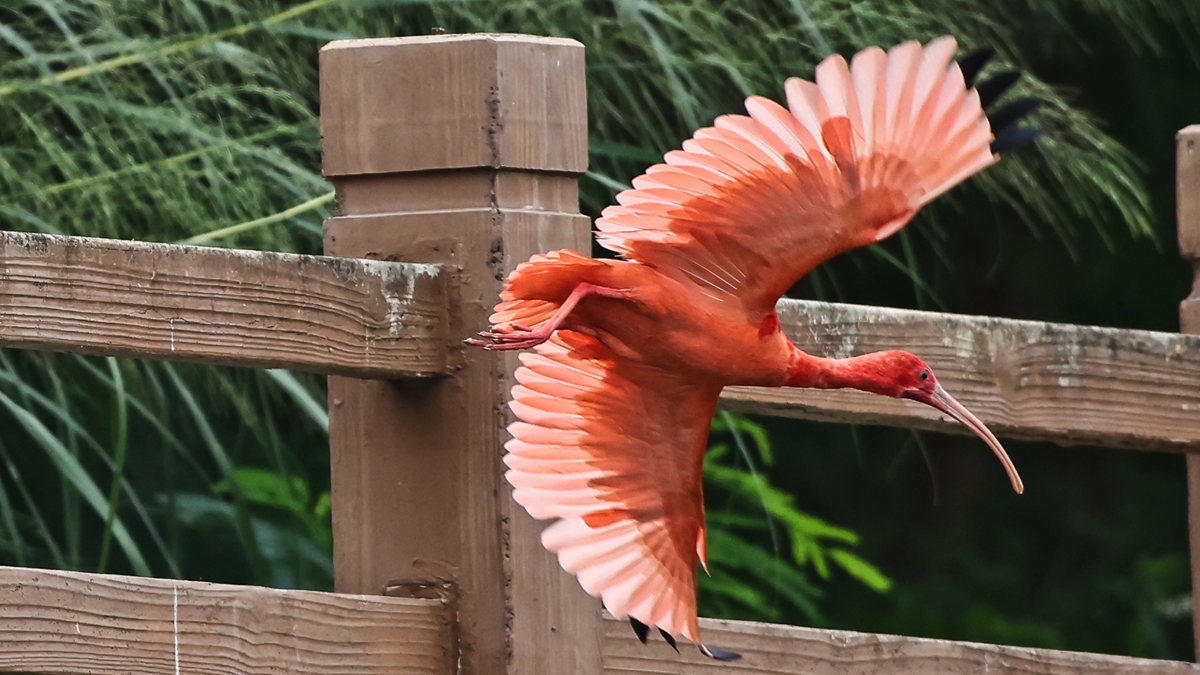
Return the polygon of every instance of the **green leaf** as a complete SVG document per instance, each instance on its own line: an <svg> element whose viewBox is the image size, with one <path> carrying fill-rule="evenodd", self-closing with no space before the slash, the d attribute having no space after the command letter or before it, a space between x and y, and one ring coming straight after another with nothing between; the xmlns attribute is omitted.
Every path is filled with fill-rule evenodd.
<svg viewBox="0 0 1200 675"><path fill-rule="evenodd" d="M294 513L303 515L308 513L309 493L307 485L300 478L282 476L266 470L253 468L239 468L234 472L233 477L245 499L258 504L282 508ZM231 493L232 489L228 480L223 480L213 486L213 491L218 494Z"/></svg>
<svg viewBox="0 0 1200 675"><path fill-rule="evenodd" d="M891 579L886 576L877 568L856 555L843 549L830 549L828 552L831 559L840 567L849 574L874 590L881 593L886 592L892 587L893 583Z"/></svg>

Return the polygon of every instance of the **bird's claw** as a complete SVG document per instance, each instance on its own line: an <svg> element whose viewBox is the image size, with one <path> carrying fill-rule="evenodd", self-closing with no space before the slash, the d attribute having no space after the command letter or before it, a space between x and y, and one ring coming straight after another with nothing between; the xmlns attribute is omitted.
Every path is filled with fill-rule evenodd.
<svg viewBox="0 0 1200 675"><path fill-rule="evenodd" d="M488 351L499 350L517 350L529 348L545 342L550 337L550 331L545 331L530 329L517 325L512 325L501 328L477 333L478 337L464 339L465 344L481 347Z"/></svg>

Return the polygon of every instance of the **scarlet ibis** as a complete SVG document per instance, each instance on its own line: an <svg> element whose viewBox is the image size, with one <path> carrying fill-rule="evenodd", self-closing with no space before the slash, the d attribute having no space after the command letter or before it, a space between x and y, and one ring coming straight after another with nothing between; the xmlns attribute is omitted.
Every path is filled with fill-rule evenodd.
<svg viewBox="0 0 1200 675"><path fill-rule="evenodd" d="M747 115L722 115L638 178L596 222L597 241L622 259L594 259L566 249L532 257L509 276L488 330L467 342L496 350L536 349L521 355L510 405L516 416L505 458L514 498L536 519L559 519L542 533L542 543L616 617L628 617L643 642L652 625L674 646L676 634L694 642L705 655L727 660L738 656L701 643L696 615L696 562L706 565L702 465L711 419L724 385L850 388L928 404L970 428L992 448L1019 494L1023 483L1001 444L983 423L947 393L925 361L906 351L886 351L843 359L817 358L797 349L781 331L774 305L786 290L820 263L844 251L885 239L905 225L922 206L1037 134L1031 129L998 133L1037 106L1031 98L1017 101L988 116L984 109L1014 82L1015 74L1005 73L975 87L972 81L991 53L979 52L952 64L957 42L944 36L925 45L908 41L889 50L868 47L848 62L835 54L817 66L815 83L792 77L784 83L788 108L757 95L746 100Z"/></svg>

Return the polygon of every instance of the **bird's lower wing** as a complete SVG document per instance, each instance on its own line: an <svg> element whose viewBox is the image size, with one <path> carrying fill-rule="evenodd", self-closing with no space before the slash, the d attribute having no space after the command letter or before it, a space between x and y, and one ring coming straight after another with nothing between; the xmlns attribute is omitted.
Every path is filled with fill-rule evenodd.
<svg viewBox="0 0 1200 675"><path fill-rule="evenodd" d="M818 264L846 250L880 240L904 226L920 207L997 159L990 147L994 134L979 94L998 95L1014 78L998 78L975 89L952 58L957 48L954 39L945 36L923 46L910 41L885 52L875 46L856 54L851 65L835 54L817 66L816 83L793 78L784 85L789 109L759 96L746 101L749 116L722 116L637 179L597 221L598 243L629 258L672 271L717 300L734 300L753 313L770 311L781 294ZM1005 125L1033 109L1028 100L1004 109ZM967 66L972 77L977 63Z"/></svg>
<svg viewBox="0 0 1200 675"><path fill-rule="evenodd" d="M699 643L696 615L696 564L704 549L704 517L702 493L702 465L709 427L721 387L691 382L663 370L617 357L597 340L577 332L561 331L533 352L522 354L511 406L519 421L511 425L505 461L515 500L537 519L560 519L543 531L542 542L592 595L601 597L608 611Z"/></svg>

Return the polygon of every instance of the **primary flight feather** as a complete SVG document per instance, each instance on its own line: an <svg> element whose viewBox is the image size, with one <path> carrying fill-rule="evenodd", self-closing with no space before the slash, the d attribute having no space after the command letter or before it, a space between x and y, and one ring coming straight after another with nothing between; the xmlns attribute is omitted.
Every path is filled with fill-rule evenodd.
<svg viewBox="0 0 1200 675"><path fill-rule="evenodd" d="M887 351L846 359L815 358L794 347L780 329L774 306L783 293L818 264L850 249L882 240L904 226L923 205L999 159L997 152L1031 139L1037 132L1017 128L1001 138L983 109L1016 79L1005 73L975 88L972 80L989 55L983 52L953 64L957 43L945 36L922 46L917 42L860 51L849 64L836 55L817 66L815 83L793 78L784 83L788 108L760 96L746 100L747 115L722 115L636 179L596 221L597 241L624 259L594 259L566 249L534 257L511 273L487 331L469 342L490 349L524 349L510 404L515 416L505 458L514 499L538 519L558 519L543 532L542 542L614 616L629 617L643 642L651 625L672 643L680 635L717 659L737 656L701 643L696 614L696 563L705 564L705 523L702 493L702 466L710 422L724 385L850 388L927 403L979 433L1001 460L1017 493L1023 485L1002 446L981 422L945 392L925 362L908 352ZM1036 102L1024 98L995 113L1005 126L1031 111Z"/></svg>

